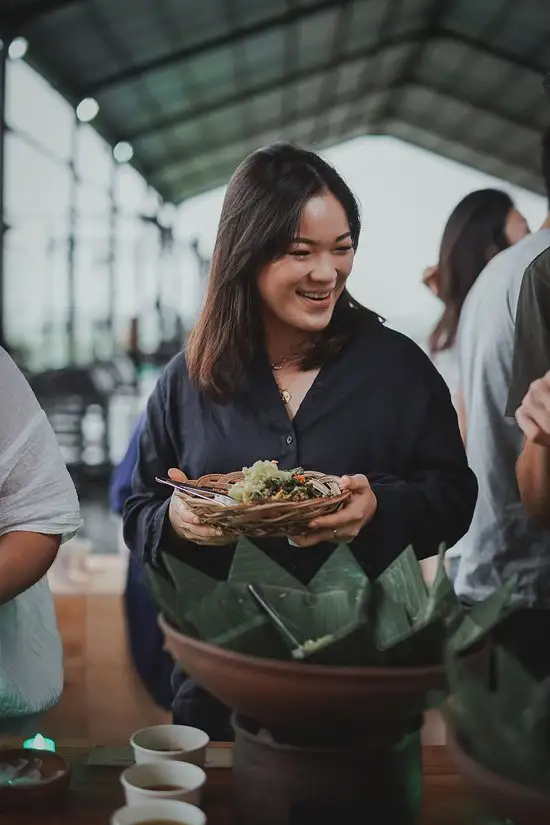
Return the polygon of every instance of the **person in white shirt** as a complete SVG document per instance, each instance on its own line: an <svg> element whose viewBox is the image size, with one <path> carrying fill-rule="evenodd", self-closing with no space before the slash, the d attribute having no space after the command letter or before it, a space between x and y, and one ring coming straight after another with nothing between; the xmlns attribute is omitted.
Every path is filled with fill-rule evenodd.
<svg viewBox="0 0 550 825"><path fill-rule="evenodd" d="M53 706L60 697L63 685L62 650L56 623L53 601L45 576L54 561L61 542L75 534L81 524L78 499L51 426L26 380L4 349L0 348L0 694L0 734L30 733L36 717Z"/></svg>
<svg viewBox="0 0 550 825"><path fill-rule="evenodd" d="M460 201L449 217L442 236L438 264L424 270L423 281L443 303L443 311L428 340L428 350L433 362L447 383L457 410L462 435L465 440L466 425L464 404L460 384L456 339L462 308L467 296L483 269L495 255L524 238L530 231L525 219L517 209L508 194L495 188L473 191ZM459 559L459 549L449 549L447 556L450 578L455 577Z"/></svg>

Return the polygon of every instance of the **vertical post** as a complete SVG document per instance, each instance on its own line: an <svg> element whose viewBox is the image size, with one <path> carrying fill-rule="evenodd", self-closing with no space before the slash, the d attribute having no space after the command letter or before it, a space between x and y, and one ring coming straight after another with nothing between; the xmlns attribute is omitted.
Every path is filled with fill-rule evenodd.
<svg viewBox="0 0 550 825"><path fill-rule="evenodd" d="M68 224L68 239L67 254L68 276L67 284L68 294L68 309L66 329L67 333L67 359L69 364L73 365L76 361L75 323L76 317L76 239L78 213L78 188L79 180L77 168L77 154L80 123L75 113L73 119L71 137L71 154L69 164L71 179Z"/></svg>
<svg viewBox="0 0 550 825"><path fill-rule="evenodd" d="M108 265L108 296L107 319L107 329L110 340L112 354L114 355L116 350L116 331L115 327L116 311L116 283L117 261L116 247L118 215L117 196L116 186L117 180L118 165L113 156L111 160L109 194L109 226L108 255L107 259Z"/></svg>
<svg viewBox="0 0 550 825"><path fill-rule="evenodd" d="M5 40L0 46L0 346L6 346L4 323L5 319L5 284L4 280L6 272L5 263L5 236L6 232L5 207L5 177L4 173L5 157L6 111L6 84L8 49L8 44Z"/></svg>

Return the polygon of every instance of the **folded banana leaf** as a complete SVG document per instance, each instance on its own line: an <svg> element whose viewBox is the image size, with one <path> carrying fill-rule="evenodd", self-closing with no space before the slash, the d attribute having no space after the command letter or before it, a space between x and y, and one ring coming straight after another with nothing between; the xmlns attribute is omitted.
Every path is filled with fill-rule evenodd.
<svg viewBox="0 0 550 825"><path fill-rule="evenodd" d="M513 576L500 588L492 593L485 601L477 603L467 611L463 611L459 622L453 622L456 628L450 638L450 644L453 650L460 653L477 644L485 638L488 632L512 612L513 608L509 606L510 598L517 584L517 576Z"/></svg>
<svg viewBox="0 0 550 825"><path fill-rule="evenodd" d="M550 793L550 685L548 680L538 681L528 674L513 656L501 647L494 651L494 661L490 682L487 675L474 672L450 648L447 655L447 672L451 695L447 712L462 745L478 762L498 774L532 788Z"/></svg>
<svg viewBox="0 0 550 825"><path fill-rule="evenodd" d="M347 545L338 545L307 586L274 561L248 539L239 539L227 581L215 580L173 556L164 555L166 571L147 570L153 595L172 623L182 632L234 651L273 658L292 658L309 663L375 666L415 666L442 663L444 642L451 636L455 651L462 651L481 640L504 614L512 585L508 585L468 614L461 606L446 575L442 550L434 586L428 590L412 547L407 548L375 581L370 581ZM276 622L261 607L248 590L249 583L258 585L271 609L299 644L292 647Z"/></svg>

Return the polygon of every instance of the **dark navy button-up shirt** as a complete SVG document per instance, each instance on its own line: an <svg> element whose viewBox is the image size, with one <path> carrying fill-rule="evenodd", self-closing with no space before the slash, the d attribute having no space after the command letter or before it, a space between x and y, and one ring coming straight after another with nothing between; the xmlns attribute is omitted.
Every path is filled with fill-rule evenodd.
<svg viewBox="0 0 550 825"><path fill-rule="evenodd" d="M208 574L221 579L228 575L233 553L232 546L204 548L176 537L167 519L170 489L155 482L155 476L166 476L168 468L179 467L192 479L208 473L228 473L261 459L275 459L283 469L301 467L336 475L362 473L368 476L378 501L377 513L350 546L370 577L378 574L411 542L419 559L436 554L441 542L450 547L467 532L476 502L477 482L466 461L455 413L447 387L425 354L410 340L369 317L353 340L324 366L291 422L266 358L258 357L241 390L226 404L217 403L198 392L188 375L184 353L178 356L166 367L150 399L140 435L137 466L133 480L133 494L126 503L124 513L124 536L131 550L155 564L161 564L160 550L178 555ZM334 549L333 543L309 548L296 548L283 538L257 541L268 554L306 583Z"/></svg>

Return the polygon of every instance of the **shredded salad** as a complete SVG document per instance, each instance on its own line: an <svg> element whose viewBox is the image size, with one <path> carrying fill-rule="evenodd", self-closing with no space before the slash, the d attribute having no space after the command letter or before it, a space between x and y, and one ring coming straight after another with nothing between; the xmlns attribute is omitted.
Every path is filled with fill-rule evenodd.
<svg viewBox="0 0 550 825"><path fill-rule="evenodd" d="M303 501L322 497L322 493L309 481L304 477L302 467L288 471L279 469L275 461L260 460L255 462L252 466L243 468L243 480L234 484L228 492L231 497L240 503L254 503L270 501Z"/></svg>

